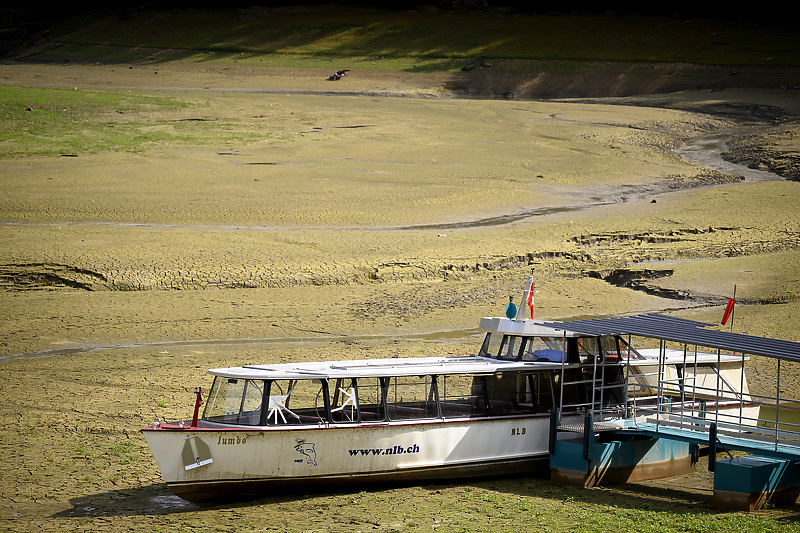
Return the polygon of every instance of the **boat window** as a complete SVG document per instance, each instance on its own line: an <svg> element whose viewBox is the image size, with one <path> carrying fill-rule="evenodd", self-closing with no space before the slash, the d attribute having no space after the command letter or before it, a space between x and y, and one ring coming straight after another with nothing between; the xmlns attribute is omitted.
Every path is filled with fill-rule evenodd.
<svg viewBox="0 0 800 533"><path fill-rule="evenodd" d="M563 337L542 337L540 338L550 349L554 349L560 351L564 351L565 342Z"/></svg>
<svg viewBox="0 0 800 533"><path fill-rule="evenodd" d="M549 342L542 338L535 337L533 338L527 338L522 353L522 361L529 361L556 362L561 362L564 357L564 353L563 349L555 349L551 347L553 343ZM561 345L564 346L562 341Z"/></svg>
<svg viewBox="0 0 800 533"><path fill-rule="evenodd" d="M579 362L578 347L577 343L578 339L573 337L569 338L561 337L542 337L542 339L549 348L549 349L554 350L562 354L566 351L567 357L566 361L569 363L575 363Z"/></svg>
<svg viewBox="0 0 800 533"><path fill-rule="evenodd" d="M515 372L507 372L495 374L486 378L489 403L489 411L491 416L497 416L535 412L536 408L532 387L527 375Z"/></svg>
<svg viewBox="0 0 800 533"><path fill-rule="evenodd" d="M261 381L216 377L204 409L203 419L218 422L232 424L255 425L259 424L265 382Z"/></svg>
<svg viewBox="0 0 800 533"><path fill-rule="evenodd" d="M331 402L331 418L333 422L340 423L359 422L359 406L356 380L349 378L343 379L339 378L332 382L330 386Z"/></svg>
<svg viewBox="0 0 800 533"><path fill-rule="evenodd" d="M520 350L523 343L523 337L506 335L503 338L498 357L498 359L513 360L517 360L520 355Z"/></svg>
<svg viewBox="0 0 800 533"><path fill-rule="evenodd" d="M614 336L606 335L598 337L582 337L577 339L577 345L579 350L580 358L583 363L594 362L600 355L602 349L604 359L619 360L621 354L627 354L628 350L627 343L619 336Z"/></svg>
<svg viewBox="0 0 800 533"><path fill-rule="evenodd" d="M532 404L531 409L537 412L548 412L552 407L556 406L556 399L558 395L557 382L558 374L551 372L540 372L528 375L526 386L526 405L528 398Z"/></svg>
<svg viewBox="0 0 800 533"><path fill-rule="evenodd" d="M497 358L499 353L503 338L502 334L493 334L490 332L485 335L484 341L480 350L479 356L491 358Z"/></svg>
<svg viewBox="0 0 800 533"><path fill-rule="evenodd" d="M577 344L579 351L581 362L585 363L594 361L599 354L599 345L597 337L581 337L577 339Z"/></svg>
<svg viewBox="0 0 800 533"><path fill-rule="evenodd" d="M616 343L619 347L619 353L621 357L630 357L636 359L643 359L643 356L640 355L637 350L632 347L625 339L620 336L616 336L615 339Z"/></svg>
<svg viewBox="0 0 800 533"><path fill-rule="evenodd" d="M482 377L470 375L444 375L438 377L437 384L440 400L440 407L443 418L450 418L478 416L483 416L487 413L484 408L483 381Z"/></svg>
<svg viewBox="0 0 800 533"><path fill-rule="evenodd" d="M388 378L386 392L386 404L387 412L389 420L400 420L434 418L438 416L435 382L431 376L401 376Z"/></svg>
<svg viewBox="0 0 800 533"><path fill-rule="evenodd" d="M619 358L620 354L620 342L618 342L619 338L612 336L602 336L601 339L603 348L603 352L606 357Z"/></svg>
<svg viewBox="0 0 800 533"><path fill-rule="evenodd" d="M326 417L326 388L322 380L275 380L270 383L267 419L268 424L272 425L295 424L319 424L324 422Z"/></svg>
<svg viewBox="0 0 800 533"><path fill-rule="evenodd" d="M381 385L378 378L359 378L354 380L356 389L358 408L361 422L368 422L384 420L384 411L381 400L382 396L381 391Z"/></svg>

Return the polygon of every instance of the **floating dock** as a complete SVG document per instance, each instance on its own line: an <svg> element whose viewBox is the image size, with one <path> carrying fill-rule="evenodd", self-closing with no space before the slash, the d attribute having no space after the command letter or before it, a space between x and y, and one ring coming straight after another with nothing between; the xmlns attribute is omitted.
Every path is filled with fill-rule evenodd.
<svg viewBox="0 0 800 533"><path fill-rule="evenodd" d="M610 360L600 352L592 367L593 398L586 403L584 425L560 426L559 408L551 412L550 459L551 479L585 487L633 482L684 474L695 470L701 450L708 450L710 471L714 472L713 503L717 508L750 511L777 504L796 503L800 494L800 401L783 397L781 386L781 371L788 365L800 363L800 343L732 333L709 329L717 325L654 314L629 317L546 323L567 333L597 336L637 336L658 340L658 364L647 373L631 373L631 356L624 361ZM745 363L752 356L772 359L777 373L774 394L753 394L745 389ZM621 402L604 401L613 392L607 390L605 375L609 367L626 367L624 397ZM700 347L716 357L718 362L706 376L691 367L699 359ZM737 359L739 383L733 382L730 362ZM675 365L675 351L683 352L686 363ZM717 453L726 453L727 457L719 459ZM646 389L651 395L646 397L641 391Z"/></svg>

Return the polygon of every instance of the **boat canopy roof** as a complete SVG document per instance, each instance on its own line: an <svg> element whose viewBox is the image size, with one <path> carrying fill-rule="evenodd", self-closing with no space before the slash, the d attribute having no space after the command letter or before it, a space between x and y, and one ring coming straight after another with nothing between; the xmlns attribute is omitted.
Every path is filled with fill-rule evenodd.
<svg viewBox="0 0 800 533"><path fill-rule="evenodd" d="M561 338L565 336L569 337L580 336L580 332L574 332L553 326L546 322L532 319L519 320L497 317L481 317L479 328L484 331L513 335L544 337L557 337Z"/></svg>
<svg viewBox="0 0 800 533"><path fill-rule="evenodd" d="M490 374L513 371L536 371L562 368L562 362L541 361L523 361L505 360L474 355L476 356L447 357L399 358L383 359L253 365L208 370L211 375L240 379L325 379L400 376L458 374ZM541 321L527 320L513 320L505 318L486 317L481 319L480 328L485 331L494 333L532 337L549 337L564 338L565 331L542 325Z"/></svg>
<svg viewBox="0 0 800 533"><path fill-rule="evenodd" d="M211 375L239 379L268 380L281 379L327 379L373 377L456 374L490 374L512 371L536 371L562 368L562 363L556 362L500 360L478 356L446 357L402 358L365 360L253 365L208 370Z"/></svg>
<svg viewBox="0 0 800 533"><path fill-rule="evenodd" d="M708 329L718 325L657 314L647 314L627 317L617 317L559 322L546 322L542 325L573 334L598 336L603 335L634 335L735 352L769 357L796 362L800 362L800 343L795 342Z"/></svg>
<svg viewBox="0 0 800 533"><path fill-rule="evenodd" d="M613 335L633 335L746 354L757 355L800 362L800 343L707 329L717 325L658 314L635 315L637 316L567 321L518 320L496 317L481 318L480 329L487 332L518 336L559 338ZM272 380L277 379L325 379L455 374L492 374L502 372L536 371L562 368L562 362L503 360L476 355L463 357L439 357L405 358L251 365L208 370L210 374L235 379Z"/></svg>

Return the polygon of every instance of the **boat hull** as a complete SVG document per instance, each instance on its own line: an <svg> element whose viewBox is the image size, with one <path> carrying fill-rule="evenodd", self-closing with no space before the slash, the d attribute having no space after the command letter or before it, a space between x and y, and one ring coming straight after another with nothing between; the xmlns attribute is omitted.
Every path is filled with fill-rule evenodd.
<svg viewBox="0 0 800 533"><path fill-rule="evenodd" d="M400 423L282 428L219 429L215 428L145 428L143 432L169 488L181 498L200 504L226 500L251 499L295 488L336 487L367 483L398 483L531 472L547 468L549 453L549 415L534 415L499 419L439 420L420 423Z"/></svg>
<svg viewBox="0 0 800 533"><path fill-rule="evenodd" d="M316 476L289 478L272 477L260 479L228 480L201 482L167 484L171 491L180 498L202 506L214 505L227 502L252 500L292 492L303 493L323 490L346 491L356 488L360 490L366 486L399 486L434 481L541 473L547 472L549 465L547 454L534 457L501 461L491 461L457 466L449 465L438 467L420 467L397 471L374 473L358 473L327 476Z"/></svg>

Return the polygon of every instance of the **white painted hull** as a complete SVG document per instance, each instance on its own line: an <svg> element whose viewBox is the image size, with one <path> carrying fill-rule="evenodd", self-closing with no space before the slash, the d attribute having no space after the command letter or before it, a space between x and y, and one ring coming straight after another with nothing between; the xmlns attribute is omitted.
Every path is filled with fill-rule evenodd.
<svg viewBox="0 0 800 533"><path fill-rule="evenodd" d="M317 427L225 429L209 428L174 429L170 427L156 429L146 428L143 432L167 484L173 492L185 499L199 503L217 501L227 496L238 499L263 495L291 486L312 487L325 484L340 486L348 481L397 481L497 475L523 472L548 458L550 417L540 414L524 417L394 423ZM574 417L573 424L582 418Z"/></svg>

